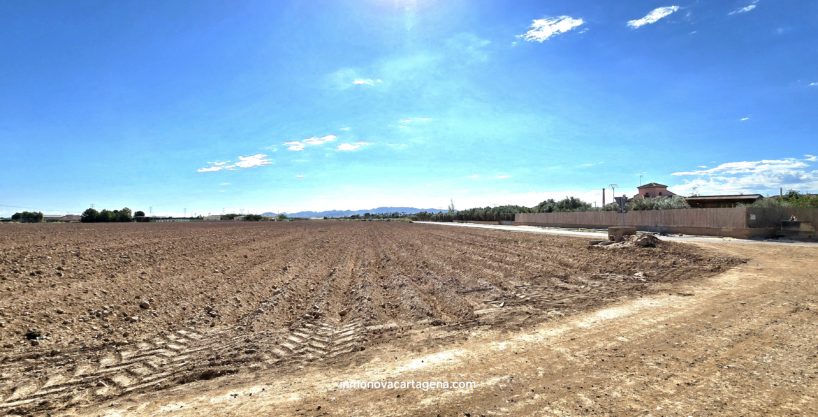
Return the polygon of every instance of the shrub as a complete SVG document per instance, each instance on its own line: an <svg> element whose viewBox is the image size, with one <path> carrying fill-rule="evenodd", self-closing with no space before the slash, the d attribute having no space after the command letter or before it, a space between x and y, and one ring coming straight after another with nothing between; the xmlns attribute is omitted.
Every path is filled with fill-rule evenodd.
<svg viewBox="0 0 818 417"><path fill-rule="evenodd" d="M22 212L18 212L13 214L11 218L14 221L19 221L23 223L38 223L43 221L43 212L34 212L24 211Z"/></svg>
<svg viewBox="0 0 818 417"><path fill-rule="evenodd" d="M531 209L535 212L541 213L560 212L588 211L593 209L592 205L578 198L571 196L558 201L551 199L546 200L540 203Z"/></svg>
<svg viewBox="0 0 818 417"><path fill-rule="evenodd" d="M750 207L763 208L790 207L790 203L789 202L779 198L763 198L756 201L750 205Z"/></svg>
<svg viewBox="0 0 818 417"><path fill-rule="evenodd" d="M617 213L620 209L620 205L615 202L614 202L607 204L604 206L602 208L603 211L617 211Z"/></svg>
<svg viewBox="0 0 818 417"><path fill-rule="evenodd" d="M636 211L641 210L653 210L676 209L689 208L690 206L682 196L673 196L671 197L639 198L632 199L628 204L628 209Z"/></svg>
<svg viewBox="0 0 818 417"><path fill-rule="evenodd" d="M812 194L802 194L795 190L789 190L787 194L783 196L784 202L793 207L810 208L818 208L818 195Z"/></svg>

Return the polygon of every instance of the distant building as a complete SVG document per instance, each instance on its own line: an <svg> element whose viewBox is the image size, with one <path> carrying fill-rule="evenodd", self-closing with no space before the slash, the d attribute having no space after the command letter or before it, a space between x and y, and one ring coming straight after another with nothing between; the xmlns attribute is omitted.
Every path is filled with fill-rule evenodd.
<svg viewBox="0 0 818 417"><path fill-rule="evenodd" d="M636 198L645 198L666 197L670 197L676 194L667 189L667 185L651 182L652 183L645 184L638 187L638 194L633 197Z"/></svg>
<svg viewBox="0 0 818 417"><path fill-rule="evenodd" d="M219 214L215 215L209 215L204 217L203 220L206 221L220 221L221 219L221 215L217 215Z"/></svg>
<svg viewBox="0 0 818 417"><path fill-rule="evenodd" d="M696 196L686 197L685 199L691 208L728 208L735 207L739 204L746 205L750 205L764 198L761 194L747 194L745 195L724 195Z"/></svg>

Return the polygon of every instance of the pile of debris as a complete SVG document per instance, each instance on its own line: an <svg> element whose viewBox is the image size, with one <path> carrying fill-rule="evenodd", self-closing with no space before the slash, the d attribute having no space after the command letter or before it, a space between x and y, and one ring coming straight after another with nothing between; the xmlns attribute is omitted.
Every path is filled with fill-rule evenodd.
<svg viewBox="0 0 818 417"><path fill-rule="evenodd" d="M594 240L589 242L589 248L619 249L626 248L651 248L659 246L661 244L661 240L652 234L639 234L628 236L621 241L617 242L610 240Z"/></svg>

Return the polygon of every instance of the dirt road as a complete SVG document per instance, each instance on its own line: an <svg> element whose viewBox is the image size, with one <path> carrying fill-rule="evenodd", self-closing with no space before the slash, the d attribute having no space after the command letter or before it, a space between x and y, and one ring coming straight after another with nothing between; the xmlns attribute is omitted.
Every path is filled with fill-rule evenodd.
<svg viewBox="0 0 818 417"><path fill-rule="evenodd" d="M54 358L6 356L2 370L6 378L28 372L50 374L37 364L72 370L75 376L59 373L27 379L31 388L6 390L5 403L39 412L85 415L481 415L815 415L818 372L816 246L701 244L701 250L671 245L657 252L589 252L583 239L527 236L497 231L450 231L439 226L404 225L358 231L321 229L286 242L305 241L303 248L317 246L325 254L352 238L378 242L363 246L347 269L319 276L316 284L331 282L326 290L305 290L289 304L301 310L289 321L254 313L266 297L244 299L250 315L218 305L237 325L222 322L161 333L160 340L127 343L116 349L100 347L95 361L77 360L78 353L57 353ZM342 381L472 381L477 385L467 389L340 389ZM383 302L370 302L374 290L365 284L378 278L354 273L379 267L391 268L381 275L390 279L377 292ZM37 402L53 392L71 392L74 406ZM299 267L331 270L347 255L330 255L328 260ZM456 247L488 248L464 261ZM751 260L719 275L707 271L733 265L735 257ZM561 280L535 278L543 270L566 272ZM320 315L310 314L314 301L303 302L306 295L318 300ZM451 276L444 289L431 283L441 276ZM162 361L166 375L150 367L151 360ZM146 368L142 386L133 387L141 368ZM505 245L516 245L517 258L512 251L497 251ZM399 277L428 276L428 283ZM95 383L91 389L75 384L86 380ZM530 269L506 266L515 263L530 264ZM82 363L95 369L83 375ZM181 247L196 246L197 236ZM166 284L165 290L181 291L175 285ZM400 304L395 308L385 307L392 300ZM257 268L273 268L266 260ZM161 327L159 320L144 331ZM608 277L604 269L620 271Z"/></svg>

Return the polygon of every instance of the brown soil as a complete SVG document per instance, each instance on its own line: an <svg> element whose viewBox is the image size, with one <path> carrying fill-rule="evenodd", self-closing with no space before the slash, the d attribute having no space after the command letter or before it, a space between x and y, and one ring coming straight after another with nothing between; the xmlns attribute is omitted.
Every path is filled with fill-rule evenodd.
<svg viewBox="0 0 818 417"><path fill-rule="evenodd" d="M663 242L656 247L631 247L608 251L589 248L587 239L398 223L366 222L305 222L297 223L228 223L84 225L0 225L0 414L75 412L208 380L257 375L272 370L278 375L298 375L304 369L334 369L369 363L386 347L396 344L413 353L464 341L481 331L514 332L634 296L664 290L683 280L714 275L740 263L739 257L719 255L692 246Z"/></svg>

